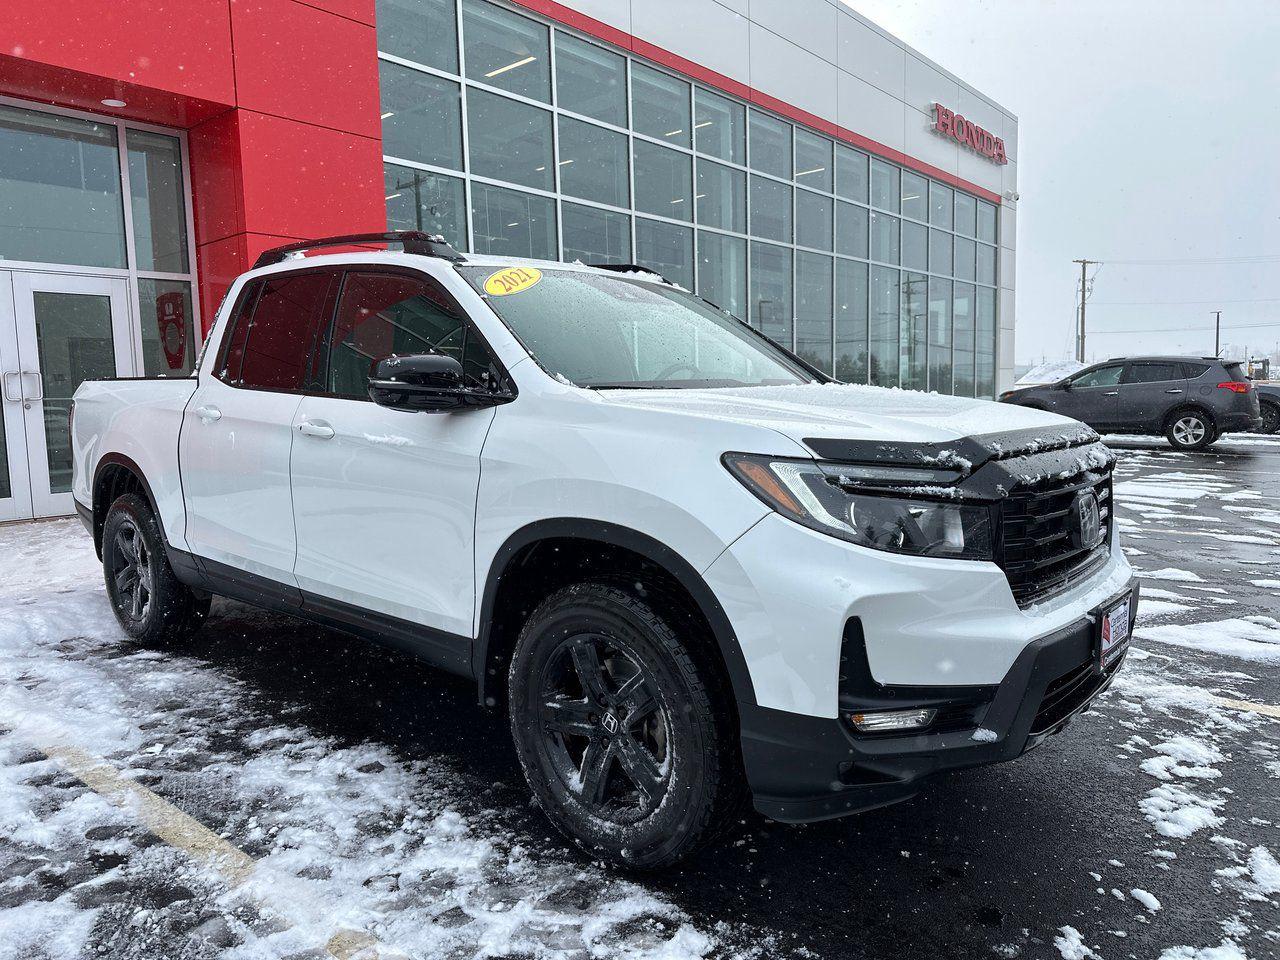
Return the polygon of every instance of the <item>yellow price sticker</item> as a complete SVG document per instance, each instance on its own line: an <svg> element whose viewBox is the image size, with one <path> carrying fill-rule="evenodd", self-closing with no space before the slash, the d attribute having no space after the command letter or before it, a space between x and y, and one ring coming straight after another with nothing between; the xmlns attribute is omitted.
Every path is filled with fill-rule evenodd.
<svg viewBox="0 0 1280 960"><path fill-rule="evenodd" d="M525 291L535 285L542 277L541 271L532 267L519 266L505 269L492 275L485 281L484 289L487 294L494 296L505 296Z"/></svg>

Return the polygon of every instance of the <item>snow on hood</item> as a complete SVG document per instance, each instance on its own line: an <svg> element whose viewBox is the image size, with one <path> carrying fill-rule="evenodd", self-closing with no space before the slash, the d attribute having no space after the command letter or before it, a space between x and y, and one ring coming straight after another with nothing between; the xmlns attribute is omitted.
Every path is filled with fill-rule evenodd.
<svg viewBox="0 0 1280 960"><path fill-rule="evenodd" d="M1051 384L1056 383L1084 369L1086 364L1073 360L1057 360L1042 363L1033 367L1014 383L1014 388Z"/></svg>
<svg viewBox="0 0 1280 960"><path fill-rule="evenodd" d="M610 390L598 392L603 400L633 407L762 426L778 431L799 442L809 438L829 438L931 443L1044 427L1049 440L1075 421L1050 413L1015 405L908 390L867 385L813 384L707 389L642 390Z"/></svg>

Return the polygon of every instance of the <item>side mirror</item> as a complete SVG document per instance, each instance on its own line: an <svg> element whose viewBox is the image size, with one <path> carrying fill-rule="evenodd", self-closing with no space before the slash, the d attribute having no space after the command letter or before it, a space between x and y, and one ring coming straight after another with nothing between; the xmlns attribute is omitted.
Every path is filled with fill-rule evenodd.
<svg viewBox="0 0 1280 960"><path fill-rule="evenodd" d="M1073 389L1073 384L1071 380L1067 380L1058 385L1060 389L1069 391Z"/></svg>
<svg viewBox="0 0 1280 960"><path fill-rule="evenodd" d="M375 403L389 408L407 411L440 411L492 405L513 399L510 395L465 387L463 366L455 357L439 354L417 354L402 356L393 355L373 362L368 382L368 394Z"/></svg>

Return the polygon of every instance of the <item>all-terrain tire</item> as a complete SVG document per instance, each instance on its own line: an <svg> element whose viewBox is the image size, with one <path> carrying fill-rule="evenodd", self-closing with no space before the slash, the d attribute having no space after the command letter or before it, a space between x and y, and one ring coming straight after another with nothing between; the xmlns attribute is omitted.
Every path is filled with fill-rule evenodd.
<svg viewBox="0 0 1280 960"><path fill-rule="evenodd" d="M1261 406L1262 423L1258 429L1258 433L1269 434L1276 434L1280 429L1280 405L1264 401Z"/></svg>
<svg viewBox="0 0 1280 960"><path fill-rule="evenodd" d="M585 582L566 587L549 596L528 618L517 641L509 671L509 717L517 754L537 803L559 831L588 854L631 870L658 869L685 859L735 825L747 797L731 696L703 645L676 608L659 595L606 582ZM638 699L652 701L652 709L635 720L630 706ZM587 680L597 662L602 665L598 682ZM603 779L592 774L603 766Z"/></svg>
<svg viewBox="0 0 1280 960"><path fill-rule="evenodd" d="M178 579L168 561L158 521L146 500L136 493L121 495L110 507L103 527L102 558L107 595L120 626L132 638L145 644L163 646L180 644L190 639L203 623L210 607L210 596L197 594Z"/></svg>

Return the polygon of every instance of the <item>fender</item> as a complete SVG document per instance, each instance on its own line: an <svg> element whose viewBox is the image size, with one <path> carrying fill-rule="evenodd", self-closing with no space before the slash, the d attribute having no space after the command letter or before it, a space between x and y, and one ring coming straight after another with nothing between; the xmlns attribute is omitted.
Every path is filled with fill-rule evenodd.
<svg viewBox="0 0 1280 960"><path fill-rule="evenodd" d="M144 472L135 461L122 453L108 452L102 456L95 468L90 490L94 493L95 502L89 505L92 525L91 529L97 554L101 559L102 531L109 503L100 505L96 502L96 493L103 470L111 466L120 466L132 473L137 479L150 508L156 518L169 562L179 580L191 586L203 587L203 575L194 556L172 546L164 527L154 494ZM77 502L77 510L83 506ZM91 521L86 517L86 526Z"/></svg>
<svg viewBox="0 0 1280 960"><path fill-rule="evenodd" d="M472 667L476 679L480 703L485 703L486 664L493 623L493 612L499 584L513 558L524 548L537 541L552 538L572 538L593 541L630 550L661 567L671 574L691 596L711 628L728 671L734 695L740 711L757 703L747 666L731 624L720 602L694 567L668 546L645 534L630 528L602 521L576 518L548 518L530 523L511 534L496 553L490 566L483 593L478 634L473 650Z"/></svg>

